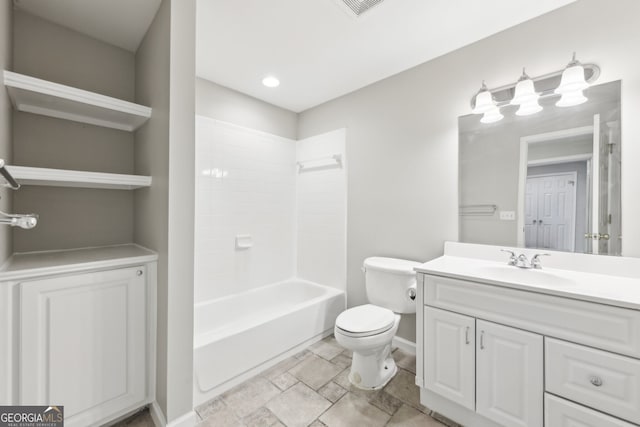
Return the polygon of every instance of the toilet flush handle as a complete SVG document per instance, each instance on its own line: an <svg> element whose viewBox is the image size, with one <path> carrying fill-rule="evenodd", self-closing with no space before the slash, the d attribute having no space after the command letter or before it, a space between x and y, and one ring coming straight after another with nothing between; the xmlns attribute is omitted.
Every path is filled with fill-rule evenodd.
<svg viewBox="0 0 640 427"><path fill-rule="evenodd" d="M408 295L411 300L415 300L416 298L416 289L414 288L409 288L408 293Z"/></svg>

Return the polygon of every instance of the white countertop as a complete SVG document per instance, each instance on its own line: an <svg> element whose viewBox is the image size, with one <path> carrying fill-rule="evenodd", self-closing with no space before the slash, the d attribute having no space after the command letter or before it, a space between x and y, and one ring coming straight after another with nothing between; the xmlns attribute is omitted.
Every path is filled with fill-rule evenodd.
<svg viewBox="0 0 640 427"><path fill-rule="evenodd" d="M466 280L492 285L588 301L640 310L640 278L598 273L543 267L547 258L542 258L543 270L523 270L513 266L508 266L505 260L500 262L490 260L450 255L445 255L423 264L414 270L420 273Z"/></svg>
<svg viewBox="0 0 640 427"><path fill-rule="evenodd" d="M156 261L158 256L155 252L135 244L122 245L65 250L22 253L14 253L0 268L0 281L12 280L37 277L56 274L141 264Z"/></svg>

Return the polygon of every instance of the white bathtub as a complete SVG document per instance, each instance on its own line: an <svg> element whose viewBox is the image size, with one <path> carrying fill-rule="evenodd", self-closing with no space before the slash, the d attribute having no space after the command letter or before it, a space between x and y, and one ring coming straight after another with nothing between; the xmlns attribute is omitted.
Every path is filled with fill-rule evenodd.
<svg viewBox="0 0 640 427"><path fill-rule="evenodd" d="M322 337L332 331L337 316L345 307L345 296L343 291L298 279L293 279L285 282L273 284L238 294L196 304L194 312L194 405L202 403L231 387L247 373L253 374L272 365L300 345Z"/></svg>

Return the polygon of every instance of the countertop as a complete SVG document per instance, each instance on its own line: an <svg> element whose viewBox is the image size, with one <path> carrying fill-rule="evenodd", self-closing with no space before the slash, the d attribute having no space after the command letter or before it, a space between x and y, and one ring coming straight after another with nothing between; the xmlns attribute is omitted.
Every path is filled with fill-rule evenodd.
<svg viewBox="0 0 640 427"><path fill-rule="evenodd" d="M12 280L44 276L56 274L90 270L143 264L157 260L157 254L150 250L134 244L64 250L23 253L14 253L0 268L0 281Z"/></svg>
<svg viewBox="0 0 640 427"><path fill-rule="evenodd" d="M620 276L614 273L606 274L554 268L544 268L540 270L523 270L513 266L509 266L504 262L499 262L487 260L449 255L445 255L425 263L415 269L419 273L465 280L491 285L587 301L633 309L640 310L640 278Z"/></svg>

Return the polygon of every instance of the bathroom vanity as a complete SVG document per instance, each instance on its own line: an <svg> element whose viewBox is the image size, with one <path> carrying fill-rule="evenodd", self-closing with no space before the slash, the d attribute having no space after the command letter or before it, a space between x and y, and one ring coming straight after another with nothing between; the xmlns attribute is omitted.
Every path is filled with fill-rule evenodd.
<svg viewBox="0 0 640 427"><path fill-rule="evenodd" d="M123 245L72 250L14 254L0 269L0 361L0 394L6 404L23 405L64 405L65 425L80 427L105 424L155 400L156 270L157 254L135 244Z"/></svg>
<svg viewBox="0 0 640 427"><path fill-rule="evenodd" d="M507 264L509 257L496 246L455 243L445 244L445 255L418 267L417 356L416 383L421 387L421 404L463 425L477 427L513 426L540 427L628 427L640 425L640 259L553 252L542 260L542 269L523 269ZM536 250L508 248L531 259Z"/></svg>

